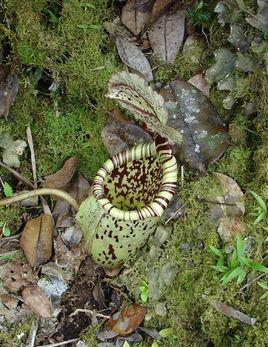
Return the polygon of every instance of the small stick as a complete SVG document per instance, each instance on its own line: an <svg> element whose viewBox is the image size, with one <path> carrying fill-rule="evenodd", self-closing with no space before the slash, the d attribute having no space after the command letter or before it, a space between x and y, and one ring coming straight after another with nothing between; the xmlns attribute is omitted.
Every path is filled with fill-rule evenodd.
<svg viewBox="0 0 268 347"><path fill-rule="evenodd" d="M204 202L214 204L228 206L238 206L235 204L227 203L217 202L219 201L208 200L204 198L201 198L197 200L200 202Z"/></svg>
<svg viewBox="0 0 268 347"><path fill-rule="evenodd" d="M179 211L180 211L190 203L188 202L187 202L181 206L173 213L172 214L167 220L168 221L165 221L164 225L166 225L171 219L177 215Z"/></svg>
<svg viewBox="0 0 268 347"><path fill-rule="evenodd" d="M184 167L185 166L181 165L181 187L183 187L184 183Z"/></svg>
<svg viewBox="0 0 268 347"><path fill-rule="evenodd" d="M55 347L60 346L74 342L77 342L81 339L77 338L73 338L75 339L72 339L60 342L50 344L46 345L40 345L36 347Z"/></svg>
<svg viewBox="0 0 268 347"><path fill-rule="evenodd" d="M244 290L251 286L251 284L265 276L265 273L264 273L262 274L261 274L258 276L254 278L249 282L239 289L239 291L235 294L243 292Z"/></svg>
<svg viewBox="0 0 268 347"><path fill-rule="evenodd" d="M26 347L34 347L36 336L37 331L38 327L38 321L36 320L34 320L31 326L31 327L30 331L29 336L26 343Z"/></svg>
<svg viewBox="0 0 268 347"><path fill-rule="evenodd" d="M92 316L100 317L101 318L109 319L112 317L105 315L104 315L88 309L76 309L73 313L68 316L71 317L76 315L80 312L82 312L88 314Z"/></svg>
<svg viewBox="0 0 268 347"><path fill-rule="evenodd" d="M26 133L27 135L27 139L30 150L31 156L31 161L32 171L33 175L34 187L37 188L37 177L36 162L34 148L32 135L30 127L27 127Z"/></svg>
<svg viewBox="0 0 268 347"><path fill-rule="evenodd" d="M0 161L0 166L5 169L7 170L14 175L17 179L21 181L30 187L34 189L35 187L32 183L31 181L30 181L26 178L19 174L18 172L4 164L4 163Z"/></svg>

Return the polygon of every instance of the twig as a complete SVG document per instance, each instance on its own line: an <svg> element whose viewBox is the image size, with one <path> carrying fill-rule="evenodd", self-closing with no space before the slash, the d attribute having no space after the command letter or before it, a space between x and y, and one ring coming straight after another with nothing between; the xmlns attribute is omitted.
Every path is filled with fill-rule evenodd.
<svg viewBox="0 0 268 347"><path fill-rule="evenodd" d="M61 342L54 343L46 345L40 345L36 347L53 347L62 346L62 345L74 342L77 342L81 339L77 338L74 338L76 339L72 339Z"/></svg>
<svg viewBox="0 0 268 347"><path fill-rule="evenodd" d="M164 225L165 225L174 217L185 207L190 203L188 202L187 202L181 206L173 213L172 214L165 222Z"/></svg>
<svg viewBox="0 0 268 347"><path fill-rule="evenodd" d="M80 312L82 312L88 314L92 316L100 317L101 318L109 319L112 317L105 315L104 315L88 309L76 309L69 317L75 316L76 315Z"/></svg>
<svg viewBox="0 0 268 347"><path fill-rule="evenodd" d="M238 205L234 204L222 202L210 200L208 200L204 198L199 198L198 201L200 202L204 202L214 204L228 206L236 206Z"/></svg>
<svg viewBox="0 0 268 347"><path fill-rule="evenodd" d="M37 331L38 327L38 321L36 320L34 320L31 326L31 327L30 331L29 336L26 343L26 347L34 347L36 336Z"/></svg>
<svg viewBox="0 0 268 347"><path fill-rule="evenodd" d="M32 135L30 127L27 127L26 133L27 135L27 139L30 150L31 156L31 161L32 171L33 175L34 187L37 188L37 177L36 162L34 148Z"/></svg>
<svg viewBox="0 0 268 347"><path fill-rule="evenodd" d="M265 276L265 273L264 273L262 274L261 274L258 276L254 278L249 282L239 289L239 291L235 294L243 292L244 290L251 286L251 284Z"/></svg>
<svg viewBox="0 0 268 347"><path fill-rule="evenodd" d="M17 179L21 181L30 187L34 189L35 187L32 183L31 181L30 181L26 178L19 174L18 172L4 164L4 163L0 161L0 166L5 169L7 170L14 175Z"/></svg>

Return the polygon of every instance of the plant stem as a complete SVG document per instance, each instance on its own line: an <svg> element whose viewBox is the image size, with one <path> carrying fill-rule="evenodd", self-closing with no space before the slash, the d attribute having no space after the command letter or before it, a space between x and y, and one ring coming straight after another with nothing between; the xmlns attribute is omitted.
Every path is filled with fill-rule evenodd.
<svg viewBox="0 0 268 347"><path fill-rule="evenodd" d="M41 188L32 191L21 193L14 195L11 197L0 200L0 206L8 205L11 204L36 196L49 195L53 195L68 202L77 212L79 209L79 204L77 200L73 198L70 194L64 191L58 189L48 188Z"/></svg>

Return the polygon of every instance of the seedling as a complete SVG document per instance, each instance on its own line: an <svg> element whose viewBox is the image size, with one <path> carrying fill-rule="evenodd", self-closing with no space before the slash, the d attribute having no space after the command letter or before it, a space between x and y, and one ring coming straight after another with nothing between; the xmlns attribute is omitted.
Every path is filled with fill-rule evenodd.
<svg viewBox="0 0 268 347"><path fill-rule="evenodd" d="M223 275L220 280L223 285L225 285L235 279L236 279L238 284L242 283L246 277L249 270L251 269L266 273L268 273L268 268L260 263L254 261L248 257L246 255L245 249L245 245L244 241L241 236L237 236L236 243L236 247L233 252L230 259L226 261L225 256L222 251L218 249L213 246L210 246L211 251L219 258L216 266L212 266L216 271L222 273Z"/></svg>
<svg viewBox="0 0 268 347"><path fill-rule="evenodd" d="M257 217L256 218L254 222L254 224L257 224L263 221L263 222L268 223L268 212L267 208L266 203L263 198L256 193L252 191L250 191L250 192L258 203L258 207L256 207L254 213L251 214Z"/></svg>
<svg viewBox="0 0 268 347"><path fill-rule="evenodd" d="M2 235L6 237L9 237L11 235L11 231L6 225L6 224L5 222L2 226Z"/></svg>
<svg viewBox="0 0 268 347"><path fill-rule="evenodd" d="M209 13L207 13L206 5L203 0L199 1L197 1L192 8L187 11L187 17L188 17L190 22L195 25L202 25L208 21L210 16L209 17Z"/></svg>
<svg viewBox="0 0 268 347"><path fill-rule="evenodd" d="M13 194L13 190L11 186L10 186L8 182L3 182L1 178L1 182L5 196L7 197L11 197Z"/></svg>
<svg viewBox="0 0 268 347"><path fill-rule="evenodd" d="M141 299L145 304L148 300L149 292L148 283L146 281L142 281L140 286L139 288L141 292L140 297Z"/></svg>
<svg viewBox="0 0 268 347"><path fill-rule="evenodd" d="M265 291L265 292L260 298L260 299L264 299L268 300L268 286L267 282L258 282L258 285L264 289Z"/></svg>

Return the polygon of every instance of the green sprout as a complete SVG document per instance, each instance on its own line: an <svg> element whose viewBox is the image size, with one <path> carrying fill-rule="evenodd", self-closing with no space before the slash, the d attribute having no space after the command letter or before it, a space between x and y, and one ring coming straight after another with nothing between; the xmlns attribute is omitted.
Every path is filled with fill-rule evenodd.
<svg viewBox="0 0 268 347"><path fill-rule="evenodd" d="M268 286L267 282L257 282L259 286L263 288L265 291L265 292L260 298L260 299L264 299L268 300Z"/></svg>
<svg viewBox="0 0 268 347"><path fill-rule="evenodd" d="M213 246L210 246L210 250L218 257L218 260L216 266L211 266L214 270L223 274L220 280L223 286L235 279L237 279L237 284L242 283L246 277L249 269L251 269L265 273L268 273L268 268L260 263L254 261L246 256L246 249L244 241L241 236L237 236L236 243L236 247L233 252L230 259L226 261L225 256L222 251L218 249Z"/></svg>
<svg viewBox="0 0 268 347"><path fill-rule="evenodd" d="M207 10L205 2L202 0L195 2L195 3L192 8L190 8L187 12L187 16L190 22L195 25L199 25L201 26L208 21L210 17L209 13L206 12Z"/></svg>
<svg viewBox="0 0 268 347"><path fill-rule="evenodd" d="M148 301L149 292L148 283L145 281L141 281L141 284L139 288L141 292L140 296L141 300L145 303Z"/></svg>
<svg viewBox="0 0 268 347"><path fill-rule="evenodd" d="M1 179L2 188L3 186L3 191L6 197L11 197L13 194L13 190L11 186L10 186L8 182L3 182Z"/></svg>
<svg viewBox="0 0 268 347"><path fill-rule="evenodd" d="M256 193L252 191L250 191L250 192L258 203L258 207L256 207L254 213L252 213L256 218L254 222L254 224L257 224L263 221L266 223L268 222L268 212L267 208L266 203L263 198Z"/></svg>

